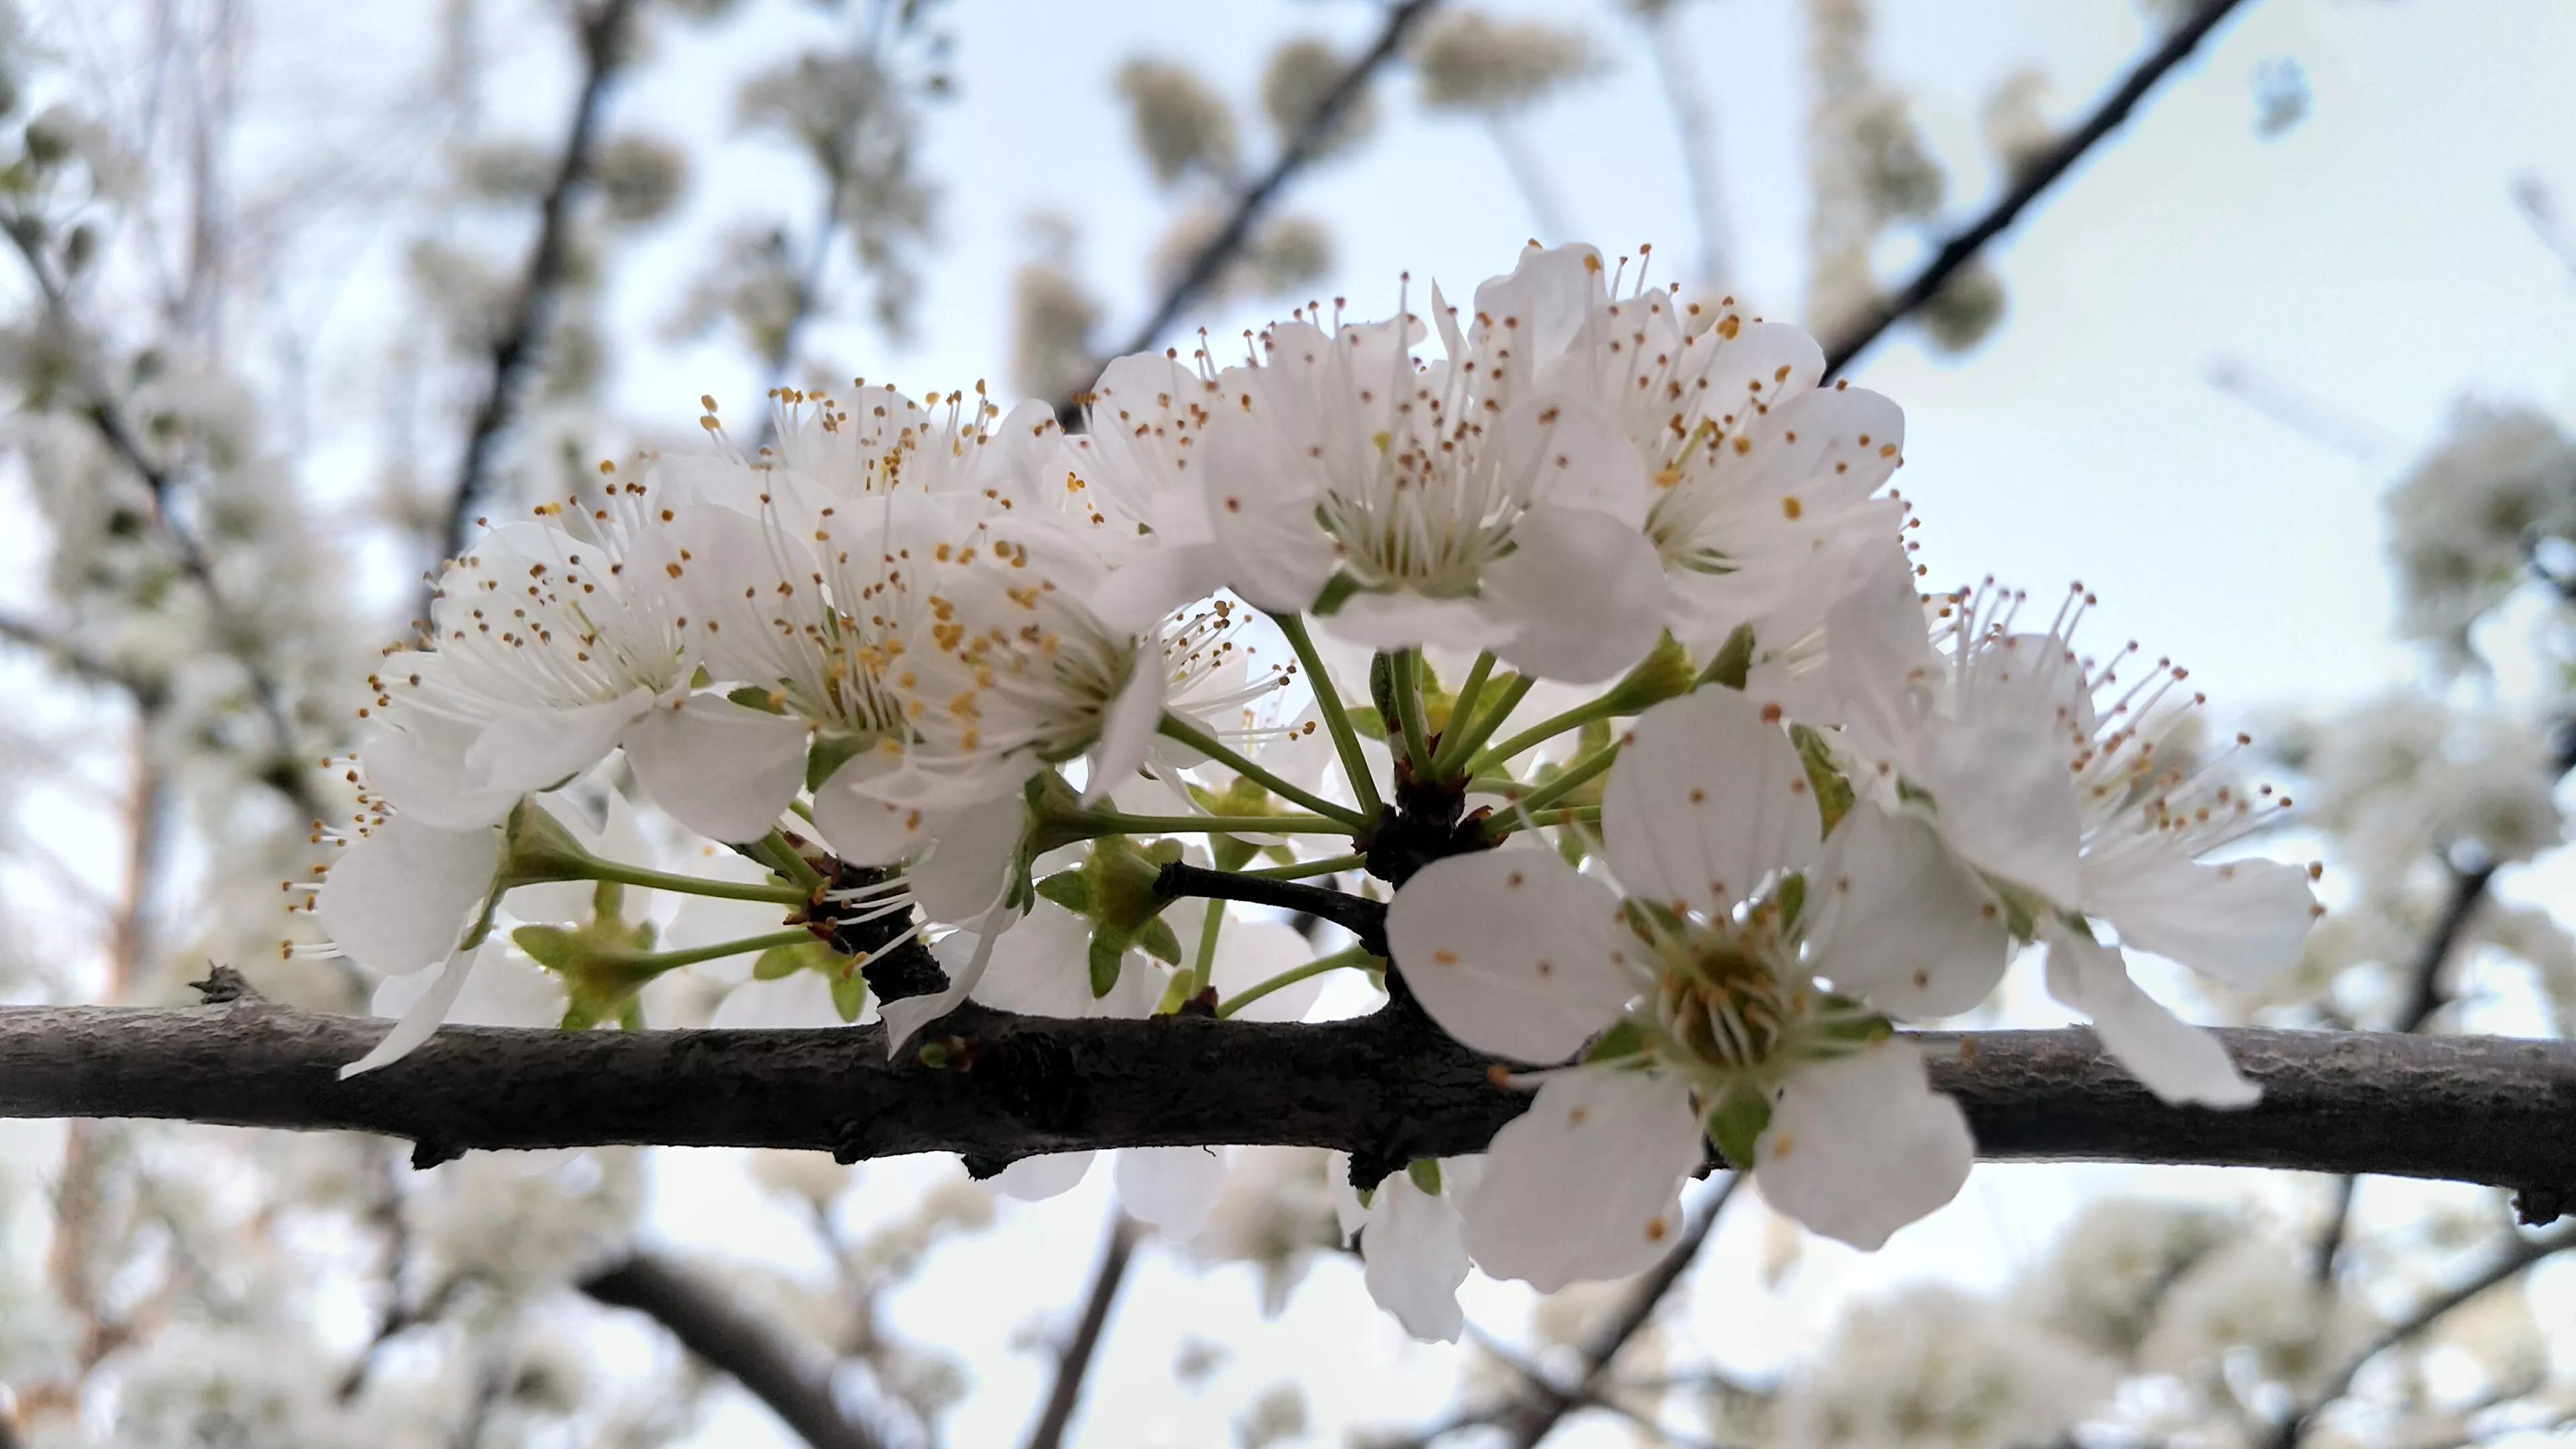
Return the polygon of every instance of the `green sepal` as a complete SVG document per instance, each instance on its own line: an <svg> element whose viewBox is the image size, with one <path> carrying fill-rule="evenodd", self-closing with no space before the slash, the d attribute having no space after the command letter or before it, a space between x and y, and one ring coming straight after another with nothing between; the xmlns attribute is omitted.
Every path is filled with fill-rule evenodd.
<svg viewBox="0 0 2576 1449"><path fill-rule="evenodd" d="M1635 715L1662 701L1688 693L1697 682L1687 650L1668 629L1662 633L1653 648L1611 688L1603 700L1616 715Z"/></svg>
<svg viewBox="0 0 2576 1449"><path fill-rule="evenodd" d="M1383 738L1401 716L1395 701L1394 659L1390 652L1380 651L1372 656L1368 677L1371 705L1379 721L1379 733Z"/></svg>
<svg viewBox="0 0 2576 1449"><path fill-rule="evenodd" d="M1330 616L1335 613L1354 595L1361 590L1361 583L1347 572L1336 571L1326 582L1309 612L1318 617Z"/></svg>
<svg viewBox="0 0 2576 1449"><path fill-rule="evenodd" d="M1868 1013L1864 1004L1854 998L1838 993L1826 993L1819 1011L1820 1023L1816 1028L1816 1035L1823 1040L1847 1042L1869 1047L1889 1038L1895 1033L1893 1023L1884 1017Z"/></svg>
<svg viewBox="0 0 2576 1449"><path fill-rule="evenodd" d="M1742 1172L1755 1167L1755 1148L1771 1117L1771 1102L1761 1090L1745 1082L1731 1083L1705 1115L1707 1134L1731 1166Z"/></svg>
<svg viewBox="0 0 2576 1449"><path fill-rule="evenodd" d="M876 733L826 729L815 733L809 748L806 769L806 789L818 790L851 759L873 748L883 736Z"/></svg>
<svg viewBox="0 0 2576 1449"><path fill-rule="evenodd" d="M1356 735L1381 741L1388 740L1389 734L1388 717L1372 706L1357 706L1346 709L1346 717Z"/></svg>
<svg viewBox="0 0 2576 1449"><path fill-rule="evenodd" d="M1821 733L1806 725L1792 725L1790 732L1820 809L1823 833L1829 835L1855 802L1855 791L1849 780L1835 767L1831 746Z"/></svg>
<svg viewBox="0 0 2576 1449"><path fill-rule="evenodd" d="M1623 1018L1598 1037L1583 1055L1583 1062L1590 1063L1617 1060L1637 1055L1644 1050L1647 1038L1645 1030L1636 1020Z"/></svg>
<svg viewBox="0 0 2576 1449"><path fill-rule="evenodd" d="M725 697L731 702L743 707L775 715L784 715L784 697L781 692L752 686L741 686L727 692Z"/></svg>
<svg viewBox="0 0 2576 1449"><path fill-rule="evenodd" d="M785 978L804 968L808 963L804 947L795 945L769 947L756 958L751 973L752 979L765 981Z"/></svg>
<svg viewBox="0 0 2576 1449"><path fill-rule="evenodd" d="M1088 956L1089 983L1094 1000L1104 998L1116 987L1123 965L1126 945L1109 931L1095 931L1090 940Z"/></svg>
<svg viewBox="0 0 2576 1449"><path fill-rule="evenodd" d="M1175 932L1167 920L1158 916L1145 923L1136 933L1136 943L1149 954L1166 963L1176 966L1182 964L1182 948Z"/></svg>
<svg viewBox="0 0 2576 1449"><path fill-rule="evenodd" d="M866 1005L868 991L865 977L855 969L825 971L830 987L830 995L837 1014L845 1024L855 1022Z"/></svg>
<svg viewBox="0 0 2576 1449"><path fill-rule="evenodd" d="M1126 836L1104 836L1093 840L1081 871L1088 914L1124 944L1172 903L1156 889L1161 867L1179 858L1179 843L1163 841L1148 850Z"/></svg>
<svg viewBox="0 0 2576 1449"><path fill-rule="evenodd" d="M1720 646L1700 676L1700 682L1717 684L1740 691L1745 688L1754 655L1755 638L1750 624L1736 626Z"/></svg>
<svg viewBox="0 0 2576 1449"><path fill-rule="evenodd" d="M1089 884L1082 869L1072 869L1049 876L1035 882L1035 890L1040 897L1077 914L1089 915L1091 908L1091 894Z"/></svg>
<svg viewBox="0 0 2576 1449"><path fill-rule="evenodd" d="M1785 934L1794 930L1798 923L1807 897L1807 880L1802 872L1791 872L1783 877L1775 891L1774 898L1780 912L1780 930Z"/></svg>
<svg viewBox="0 0 2576 1449"><path fill-rule="evenodd" d="M1443 1190L1441 1169L1437 1159L1426 1158L1413 1160L1407 1167L1407 1175L1418 1189L1429 1196L1440 1196Z"/></svg>

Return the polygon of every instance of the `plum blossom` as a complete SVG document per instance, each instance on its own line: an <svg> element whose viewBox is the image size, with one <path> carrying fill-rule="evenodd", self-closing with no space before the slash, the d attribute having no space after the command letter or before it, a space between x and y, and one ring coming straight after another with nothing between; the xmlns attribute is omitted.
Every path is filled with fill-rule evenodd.
<svg viewBox="0 0 2576 1449"><path fill-rule="evenodd" d="M1470 1158L1420 1162L1386 1177L1365 1197L1349 1185L1346 1159L1336 1159L1335 1198L1337 1219L1345 1237L1354 1237L1364 1264L1363 1282L1373 1300L1418 1340L1455 1343L1464 1331L1464 1315L1456 1296L1471 1264L1459 1202L1481 1177L1482 1161Z"/></svg>
<svg viewBox="0 0 2576 1449"><path fill-rule="evenodd" d="M2129 980L2120 951L2099 943L2088 917L2116 930L2121 948L2160 954L2222 982L2249 987L2294 964L2318 908L2309 885L2315 868L2262 860L2207 859L2264 825L2288 800L2228 782L2210 765L2186 771L2159 749L2203 698L2185 688L2187 673L2163 659L2138 684L2120 688L2118 667L2138 651L2132 643L2106 664L2078 659L2070 642L2093 598L2077 586L2045 633L2014 632L2022 595L2001 589L1942 597L1933 634L1912 626L1921 612L1910 588L1861 590L1834 611L1832 667L1851 711L1843 743L1866 798L1845 828L1905 844L1907 871L1837 875L1825 911L1829 941L1841 920L1893 919L1864 898L1845 911L1841 898L1910 879L1907 937L1880 943L1921 956L1928 944L1954 945L1983 971L1990 943L1977 925L2004 909L2047 945L2050 993L2091 1017L2107 1048L2160 1097L2217 1106L2247 1105L2258 1095L2207 1033L2182 1023Z"/></svg>
<svg viewBox="0 0 2576 1449"><path fill-rule="evenodd" d="M1527 1279L1543 1291L1643 1269L1679 1224L1679 1184L1703 1161L1710 1138L1751 1170L1769 1200L1813 1229L1868 1248L1949 1200L1964 1181L1973 1149L1957 1104L1930 1091L1919 1055L1862 1001L1815 985L1839 969L1830 950L1802 955L1798 903L1823 852L1820 812L1804 764L1769 710L1730 690L1706 690L1648 710L1610 777L1603 810L1607 862L1618 888L1570 869L1551 853L1514 848L1437 860L1405 883L1389 910L1387 930L1397 967L1431 1017L1465 1044L1526 1063L1561 1063L1607 1031L1590 1061L1542 1074L1532 1108L1493 1139L1481 1184L1463 1202L1468 1249L1490 1274Z"/></svg>

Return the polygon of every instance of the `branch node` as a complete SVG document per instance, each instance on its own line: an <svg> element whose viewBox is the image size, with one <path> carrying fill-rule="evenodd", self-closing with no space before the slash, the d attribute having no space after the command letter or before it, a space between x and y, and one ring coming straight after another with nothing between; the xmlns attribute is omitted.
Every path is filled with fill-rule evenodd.
<svg viewBox="0 0 2576 1449"><path fill-rule="evenodd" d="M435 1139L423 1138L414 1142L410 1163L414 1171L426 1171L462 1157L465 1149Z"/></svg>
<svg viewBox="0 0 2576 1449"><path fill-rule="evenodd" d="M206 979L187 983L191 988L199 992L202 1005L215 1005L246 1001L253 1002L264 1000L243 974L233 967L210 961Z"/></svg>

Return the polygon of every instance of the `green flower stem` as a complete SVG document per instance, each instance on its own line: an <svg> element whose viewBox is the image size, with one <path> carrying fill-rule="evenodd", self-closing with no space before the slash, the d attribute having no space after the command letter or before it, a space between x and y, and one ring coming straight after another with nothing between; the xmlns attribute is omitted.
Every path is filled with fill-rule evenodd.
<svg viewBox="0 0 2576 1449"><path fill-rule="evenodd" d="M1475 758L1469 773L1474 774L1502 763L1537 745L1568 731L1578 729L1596 720L1608 718L1617 711L1615 706L1606 696L1568 709L1510 737L1502 743L1484 751Z"/></svg>
<svg viewBox="0 0 2576 1449"><path fill-rule="evenodd" d="M1162 735L1187 745L1273 793L1327 817L1347 822L1356 828L1366 829L1374 819L1311 793L1260 766L1217 740L1214 736L1174 713L1165 713L1159 728Z"/></svg>
<svg viewBox="0 0 2576 1449"><path fill-rule="evenodd" d="M735 955L761 953L776 947L813 943L819 939L804 927L791 929L699 947L656 953L639 953L619 958L619 964L643 975L655 975L668 970Z"/></svg>
<svg viewBox="0 0 2576 1449"><path fill-rule="evenodd" d="M1359 813L1373 821L1384 808L1358 737L1300 615L1276 614L1270 616L1289 642L1307 676L1310 689L1358 803Z"/></svg>
<svg viewBox="0 0 2576 1449"><path fill-rule="evenodd" d="M1519 705L1535 685L1535 678L1524 675L1515 678L1503 691L1492 707L1468 728L1460 730L1453 714L1452 731L1457 738L1443 749L1445 765L1456 773L1468 773L1465 762L1475 757L1480 748Z"/></svg>
<svg viewBox="0 0 2576 1449"><path fill-rule="evenodd" d="M791 906L805 905L809 900L808 890L794 885L719 881L594 859L586 862L581 878L612 882L645 888L724 899L767 902Z"/></svg>
<svg viewBox="0 0 2576 1449"><path fill-rule="evenodd" d="M1224 901L1210 900L1205 903L1204 918L1193 966L1183 998L1184 1002L1196 999L1209 988L1212 977L1215 957L1226 913Z"/></svg>
<svg viewBox="0 0 2576 1449"><path fill-rule="evenodd" d="M1614 742L1583 758L1520 798L1509 802L1511 807L1536 812L1547 808L1574 790L1605 773L1614 765L1621 746Z"/></svg>
<svg viewBox="0 0 2576 1449"><path fill-rule="evenodd" d="M1453 773L1465 757L1458 746L1475 720L1474 710L1496 660L1489 650L1478 655L1456 693L1439 748L1434 752L1433 767L1444 774Z"/></svg>
<svg viewBox="0 0 2576 1449"><path fill-rule="evenodd" d="M1362 948L1353 946L1320 958L1258 983L1219 1004L1217 1014L1220 1018L1229 1017L1257 1000L1298 982L1339 969L1367 966L1374 958Z"/></svg>
<svg viewBox="0 0 2576 1449"><path fill-rule="evenodd" d="M822 890L826 884L823 878L787 840L782 832L773 828L763 842L771 859L790 880L804 887L808 894Z"/></svg>
<svg viewBox="0 0 2576 1449"><path fill-rule="evenodd" d="M1487 825L1488 838L1498 841L1525 828L1542 828L1571 824L1599 824L1603 807L1593 805L1552 809L1545 812L1545 818L1530 817L1525 824L1521 816L1498 813L1490 818Z"/></svg>
<svg viewBox="0 0 2576 1449"><path fill-rule="evenodd" d="M1066 816L1063 824L1085 828L1089 837L1116 834L1144 835L1149 834L1321 834L1356 835L1358 828L1345 821L1313 815L1224 816L1218 815L1134 815L1112 812L1095 812Z"/></svg>
<svg viewBox="0 0 2576 1449"><path fill-rule="evenodd" d="M1392 652L1393 693L1406 755L1415 780L1427 783L1437 779L1430 750L1419 677L1420 665L1418 649L1405 649Z"/></svg>
<svg viewBox="0 0 2576 1449"><path fill-rule="evenodd" d="M1246 876L1276 880L1295 880L1362 868L1366 862L1366 855L1359 853L1351 853L1295 864L1244 870L1238 873Z"/></svg>

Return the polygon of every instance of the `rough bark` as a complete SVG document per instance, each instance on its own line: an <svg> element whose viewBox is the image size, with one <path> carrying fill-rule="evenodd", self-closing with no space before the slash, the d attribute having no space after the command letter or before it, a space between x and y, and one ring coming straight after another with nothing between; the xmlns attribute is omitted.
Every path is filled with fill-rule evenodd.
<svg viewBox="0 0 2576 1449"><path fill-rule="evenodd" d="M569 1032L450 1026L401 1063L343 1082L336 1069L367 1051L388 1022L311 1013L248 997L225 1005L159 1010L73 1006L0 1009L0 1117L161 1117L245 1126L366 1131L413 1140L422 1163L474 1149L645 1143L823 1149L852 1160L921 1152L963 1153L987 1172L1025 1155L1064 1150L1217 1143L1305 1145L1341 1149L1381 1171L1411 1158L1473 1153L1526 1105L1526 1094L1495 1083L1490 1063L1399 1010L1328 1024L1270 1024L1181 1016L1139 1020L1050 1020L966 1007L925 1034L924 1047L888 1062L879 1030ZM2534 1221L2558 1216L2576 1195L2576 1042L2239 1029L2218 1033L2241 1069L2266 1091L2257 1107L2224 1112L2159 1103L2104 1054L2088 1029L1918 1034L1937 1085L1962 1101L1986 1158L2194 1163L2459 1180L2516 1189Z"/></svg>

